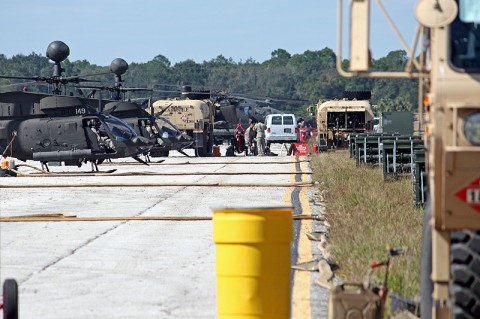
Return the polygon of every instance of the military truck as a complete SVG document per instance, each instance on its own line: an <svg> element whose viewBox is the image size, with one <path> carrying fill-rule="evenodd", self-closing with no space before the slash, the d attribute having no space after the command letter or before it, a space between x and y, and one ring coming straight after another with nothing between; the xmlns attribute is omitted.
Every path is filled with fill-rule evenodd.
<svg viewBox="0 0 480 319"><path fill-rule="evenodd" d="M342 69L342 20L340 25L338 44L337 69L340 74L346 77L358 76L394 78L419 78L419 111L423 116L425 131L424 138L426 149L429 192L423 227L420 288L422 318L480 318L480 101L478 93L480 89L480 16L479 1L449 0L419 0L414 13L420 23L413 48L409 48L404 44L409 60L403 72L374 72L370 71L371 57L369 46L370 16L370 0L355 0L350 2L350 70ZM421 40L420 55L416 51L419 39ZM339 12L343 12L342 0L339 0ZM386 13L387 20L397 29Z"/></svg>
<svg viewBox="0 0 480 319"><path fill-rule="evenodd" d="M177 127L181 131L192 137L194 141L191 146L195 151L195 155L202 157L212 155L214 140L214 126L215 106L210 102L208 92L204 91L192 91L190 86L184 86L182 89L182 98L169 99L163 100L156 100L150 109L150 113L155 116L162 116Z"/></svg>
<svg viewBox="0 0 480 319"><path fill-rule="evenodd" d="M371 107L369 101L371 95L369 91L345 91L342 99L324 101L320 100L318 104L313 108L309 108L311 115L315 115L318 131L316 138L316 142L320 151L334 148L342 148L348 146L348 136L352 133L358 133L369 132L373 130L373 112Z"/></svg>

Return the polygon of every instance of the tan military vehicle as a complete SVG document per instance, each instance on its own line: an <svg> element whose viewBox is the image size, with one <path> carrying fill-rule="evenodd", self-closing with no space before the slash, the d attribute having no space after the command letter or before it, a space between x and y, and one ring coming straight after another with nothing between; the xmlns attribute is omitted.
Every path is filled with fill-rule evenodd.
<svg viewBox="0 0 480 319"><path fill-rule="evenodd" d="M318 130L318 134L316 138L316 142L320 151L335 148L348 147L348 136L353 133L357 133L370 132L373 128L373 113L369 102L370 96L370 91L349 91L344 93L344 98L339 100L319 101L314 108L310 107L309 109L312 116L315 115Z"/></svg>
<svg viewBox="0 0 480 319"><path fill-rule="evenodd" d="M419 0L414 13L420 23L413 48L408 48L400 37L410 58L404 72L370 72L369 32L370 26L370 0L352 0L350 4L350 70L343 70L341 65L342 39L338 39L337 70L344 76L386 77L395 78L419 78L419 112L423 113L425 129L425 142L428 158L427 164L429 183L429 203L426 208L422 242L421 293L421 318L480 318L480 95L480 1L452 0ZM376 0L392 25L397 30L380 1ZM420 55L415 49L420 38ZM342 0L339 0L339 12L343 12ZM339 21L341 36L343 22Z"/></svg>
<svg viewBox="0 0 480 319"><path fill-rule="evenodd" d="M214 139L214 123L215 107L208 99L207 92L192 92L190 87L184 87L182 93L183 99L173 99L159 100L154 102L150 111L155 116L161 116L165 118L177 127L181 131L187 134L193 138L194 142L191 147L195 149L196 156L208 156L212 154Z"/></svg>

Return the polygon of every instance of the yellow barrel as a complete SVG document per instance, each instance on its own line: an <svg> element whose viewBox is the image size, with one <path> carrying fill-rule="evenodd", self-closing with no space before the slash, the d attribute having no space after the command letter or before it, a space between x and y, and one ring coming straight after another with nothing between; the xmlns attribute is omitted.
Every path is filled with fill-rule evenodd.
<svg viewBox="0 0 480 319"><path fill-rule="evenodd" d="M290 243L293 237L292 207L269 207L267 208L231 208L215 209L213 219L213 238L216 245L217 314L217 319L290 319Z"/></svg>

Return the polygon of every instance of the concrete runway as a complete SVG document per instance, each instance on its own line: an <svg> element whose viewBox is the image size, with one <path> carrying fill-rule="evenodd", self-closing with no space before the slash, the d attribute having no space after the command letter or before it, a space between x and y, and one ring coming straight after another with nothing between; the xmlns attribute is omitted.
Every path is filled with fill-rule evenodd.
<svg viewBox="0 0 480 319"><path fill-rule="evenodd" d="M308 157L286 156L285 151L280 154L280 145L273 144L272 150L281 156L251 157L239 156L223 157L189 158L173 152L165 161L148 166L138 165L131 158L98 167L100 171L117 170L111 175L70 174L89 171L89 164L82 167L49 166L52 172L72 172L61 176L41 177L31 168L21 167L20 171L31 176L0 179L0 218L44 214L44 219L35 217L30 221L0 221L0 281L14 277L19 283L20 318L216 318L215 267L215 246L212 240L212 208L228 206L293 206L296 214L314 214L318 207L312 207L308 200L312 195L313 187L291 186L295 183L311 181L309 174L291 174L297 172L310 172ZM326 318L327 291L313 283L319 274L292 270L292 290L291 319ZM292 264L321 257L316 243L306 240L304 233L317 227L313 220L296 220L292 248ZM66 221L51 214L62 214L82 221ZM179 220L160 220L167 217ZM39 163L27 162L39 167Z"/></svg>

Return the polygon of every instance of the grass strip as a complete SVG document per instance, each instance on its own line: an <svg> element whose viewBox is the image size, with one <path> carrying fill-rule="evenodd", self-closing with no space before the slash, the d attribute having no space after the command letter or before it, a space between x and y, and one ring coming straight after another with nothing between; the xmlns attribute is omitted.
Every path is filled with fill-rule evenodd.
<svg viewBox="0 0 480 319"><path fill-rule="evenodd" d="M408 248L405 255L393 258L389 278L390 290L411 298L417 296L419 285L419 269L422 221L423 215L422 210L414 208L413 199L412 181L408 177L392 182L384 182L381 170L377 167L356 166L354 159L349 158L348 151L341 151L322 153L312 156L310 164L313 172L313 180L319 182L319 194L321 200L325 200L326 219L330 225L329 234L329 251L332 257L341 267L335 273L344 281L362 281L371 263L385 259L387 246L402 246ZM385 268L373 272L371 278L376 281L382 282Z"/></svg>

